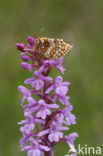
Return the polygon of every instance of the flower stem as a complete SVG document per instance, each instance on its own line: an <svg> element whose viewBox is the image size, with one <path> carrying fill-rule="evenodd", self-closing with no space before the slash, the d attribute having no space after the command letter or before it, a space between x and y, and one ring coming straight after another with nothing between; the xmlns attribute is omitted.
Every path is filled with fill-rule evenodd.
<svg viewBox="0 0 103 156"><path fill-rule="evenodd" d="M54 154L52 150L51 150L47 152L45 152L45 156L54 156Z"/></svg>

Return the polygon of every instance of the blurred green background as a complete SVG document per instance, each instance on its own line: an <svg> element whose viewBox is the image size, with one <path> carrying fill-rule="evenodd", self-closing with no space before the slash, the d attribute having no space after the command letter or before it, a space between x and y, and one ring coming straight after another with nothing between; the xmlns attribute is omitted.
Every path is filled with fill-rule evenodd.
<svg viewBox="0 0 103 156"><path fill-rule="evenodd" d="M101 0L19 0L15 1L11 0L1 0L0 3L0 156L27 156L26 152L20 152L19 145L19 140L21 136L17 122L23 119L23 110L20 106L21 100L21 93L17 89L18 85L23 85L23 81L30 76L31 78L32 75L22 69L20 65L21 61L19 57L19 52L15 49L14 44L18 42L22 42L26 43L27 36L35 36L33 35L41 36L61 38L65 40L69 41L73 44L73 48L72 53L64 58L64 66L66 70L64 77L64 81L70 81L71 83L69 94L71 97L70 101L74 107L73 112L77 118L77 124L71 127L71 131L76 131L79 135L76 141L76 148L79 143L82 147L86 144L94 147L99 146L103 148L103 1ZM58 156L62 156L68 153L69 147L65 144L61 144L56 147Z"/></svg>

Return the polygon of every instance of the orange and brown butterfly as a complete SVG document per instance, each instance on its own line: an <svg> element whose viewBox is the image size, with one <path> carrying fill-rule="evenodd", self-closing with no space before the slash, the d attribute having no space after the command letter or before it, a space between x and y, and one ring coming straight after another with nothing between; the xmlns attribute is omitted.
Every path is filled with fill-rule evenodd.
<svg viewBox="0 0 103 156"><path fill-rule="evenodd" d="M72 46L71 44L67 42L62 39L60 39L48 38L42 37L38 38L40 37L35 37L36 42L35 49L39 51L40 51L40 52L45 58L50 59L57 59L64 56L65 55L69 53L72 47Z"/></svg>

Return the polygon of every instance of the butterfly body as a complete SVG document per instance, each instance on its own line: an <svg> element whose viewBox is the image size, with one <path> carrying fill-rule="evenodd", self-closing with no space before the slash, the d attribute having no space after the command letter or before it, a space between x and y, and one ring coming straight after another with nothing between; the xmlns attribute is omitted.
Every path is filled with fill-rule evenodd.
<svg viewBox="0 0 103 156"><path fill-rule="evenodd" d="M73 46L69 43L62 40L64 39L45 38L41 38L43 37L39 38L36 38L36 47L35 45L36 50L40 51L40 52L45 58L50 59L57 59L65 55L70 52L70 51L72 47Z"/></svg>

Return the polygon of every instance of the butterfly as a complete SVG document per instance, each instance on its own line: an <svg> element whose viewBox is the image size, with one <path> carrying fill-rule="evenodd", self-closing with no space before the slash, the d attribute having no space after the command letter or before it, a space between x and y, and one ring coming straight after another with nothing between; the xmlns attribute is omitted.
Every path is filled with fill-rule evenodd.
<svg viewBox="0 0 103 156"><path fill-rule="evenodd" d="M35 49L41 53L41 55L42 55L47 59L57 59L64 56L65 55L69 53L72 47L72 46L71 44L67 42L62 39L49 38L41 37L40 38L38 37L35 38L36 43L35 45Z"/></svg>

